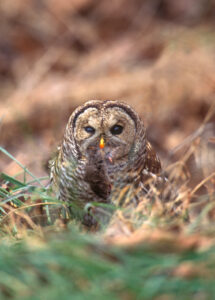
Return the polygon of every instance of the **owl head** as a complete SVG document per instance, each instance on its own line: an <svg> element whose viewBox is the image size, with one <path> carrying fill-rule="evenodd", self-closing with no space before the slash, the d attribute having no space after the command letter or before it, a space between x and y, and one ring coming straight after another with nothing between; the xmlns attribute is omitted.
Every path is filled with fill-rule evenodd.
<svg viewBox="0 0 215 300"><path fill-rule="evenodd" d="M82 106L77 108L70 117L66 130L66 142L70 141L70 144L75 148L74 151L79 158L85 158L102 156L107 164L117 164L127 160L131 160L136 156L139 151L143 152L145 145L145 129L141 120L135 111L127 104L117 101L107 101L93 100L87 102Z"/></svg>

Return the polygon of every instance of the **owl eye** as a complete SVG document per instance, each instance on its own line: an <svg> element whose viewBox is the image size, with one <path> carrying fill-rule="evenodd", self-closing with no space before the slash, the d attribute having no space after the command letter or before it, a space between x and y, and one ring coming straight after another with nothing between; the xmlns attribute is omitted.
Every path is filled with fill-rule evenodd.
<svg viewBox="0 0 215 300"><path fill-rule="evenodd" d="M119 125L114 125L110 130L110 132L114 135L118 135L122 133L123 129L123 127Z"/></svg>
<svg viewBox="0 0 215 300"><path fill-rule="evenodd" d="M85 131L88 133L94 134L95 133L95 129L94 128L90 126L86 126L85 128L84 126Z"/></svg>

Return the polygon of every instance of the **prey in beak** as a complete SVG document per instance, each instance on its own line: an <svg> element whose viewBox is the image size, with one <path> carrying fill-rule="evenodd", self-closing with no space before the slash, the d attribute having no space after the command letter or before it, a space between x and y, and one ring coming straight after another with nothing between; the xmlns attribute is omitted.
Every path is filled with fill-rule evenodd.
<svg viewBox="0 0 215 300"><path fill-rule="evenodd" d="M99 148L102 149L104 149L105 145L105 142L103 137L101 137L99 144ZM107 155L107 159L108 159L110 163L113 163L112 157L109 155Z"/></svg>

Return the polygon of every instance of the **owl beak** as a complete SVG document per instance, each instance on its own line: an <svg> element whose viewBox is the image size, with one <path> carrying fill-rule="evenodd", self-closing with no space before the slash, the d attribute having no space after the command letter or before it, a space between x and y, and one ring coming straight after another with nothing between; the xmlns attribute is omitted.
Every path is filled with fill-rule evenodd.
<svg viewBox="0 0 215 300"><path fill-rule="evenodd" d="M100 149L103 149L105 146L105 142L103 137L101 137L99 145Z"/></svg>

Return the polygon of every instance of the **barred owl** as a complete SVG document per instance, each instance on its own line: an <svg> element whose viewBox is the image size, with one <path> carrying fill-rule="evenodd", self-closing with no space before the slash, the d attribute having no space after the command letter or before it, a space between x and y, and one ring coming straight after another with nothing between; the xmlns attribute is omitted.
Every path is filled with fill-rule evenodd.
<svg viewBox="0 0 215 300"><path fill-rule="evenodd" d="M63 140L54 159L51 164L51 178L53 186L61 200L74 203L80 207L84 207L89 202L109 203L117 201L117 196L122 190L132 186L132 191L139 191L133 194L131 201L138 202L140 195L145 193L147 189L146 179L157 175L161 170L161 165L159 159L146 138L146 132L143 122L135 111L127 104L117 101L109 101L92 100L77 108L71 115L67 124Z"/></svg>

